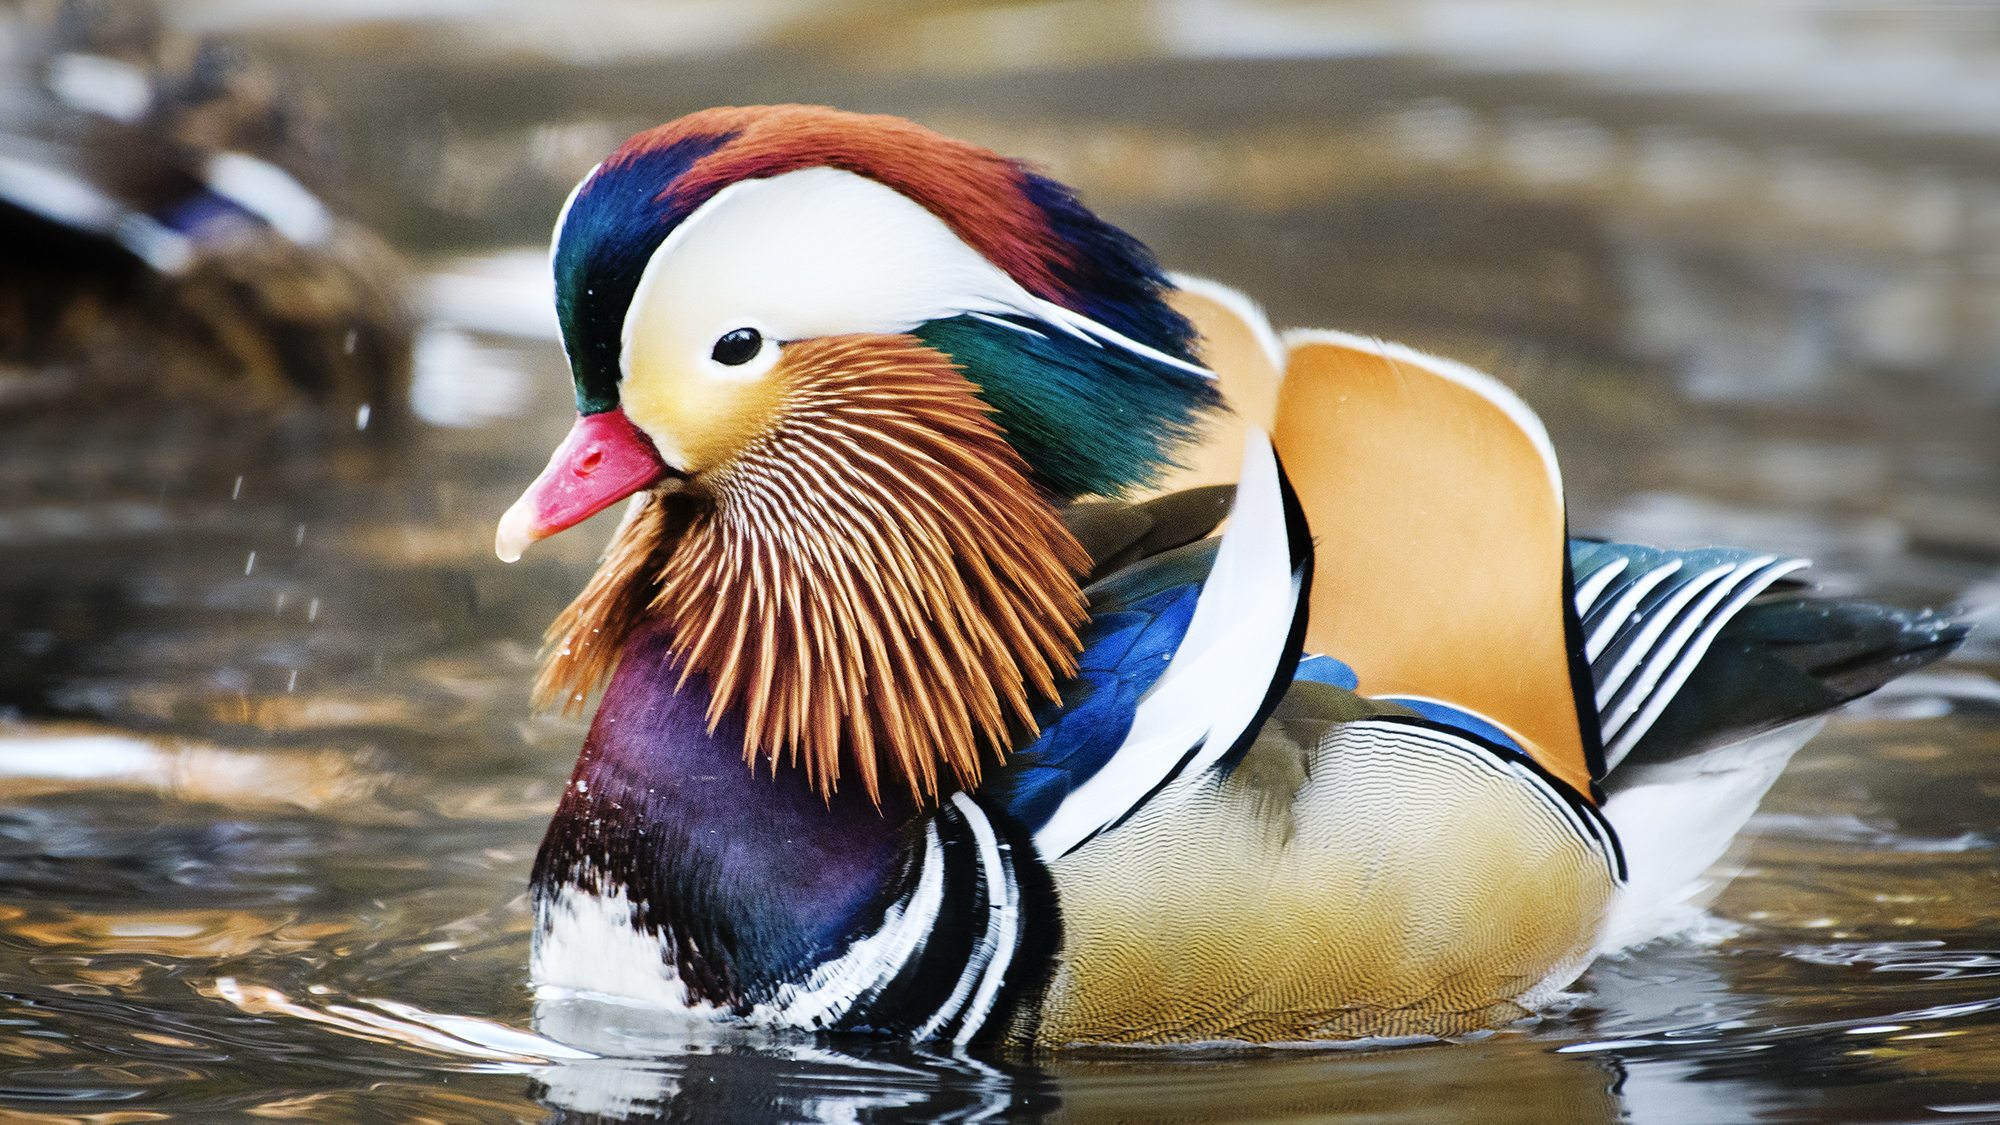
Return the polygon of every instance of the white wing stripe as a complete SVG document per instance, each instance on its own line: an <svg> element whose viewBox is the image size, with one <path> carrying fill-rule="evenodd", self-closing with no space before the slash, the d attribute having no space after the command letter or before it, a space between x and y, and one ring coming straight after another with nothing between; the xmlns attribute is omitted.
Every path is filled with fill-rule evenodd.
<svg viewBox="0 0 2000 1125"><path fill-rule="evenodd" d="M1675 589L1666 601L1648 613L1641 629L1597 690L1596 703L1600 713L1618 693L1627 678L1652 649L1659 635L1669 627L1685 605L1726 575L1734 572L1734 565L1724 564L1707 570Z"/></svg>
<svg viewBox="0 0 2000 1125"><path fill-rule="evenodd" d="M1121 817L1161 784L1195 747L1201 748L1186 770L1192 776L1227 752L1261 708L1286 645L1302 591L1290 563L1290 541L1276 464L1267 435L1253 427L1247 432L1243 468L1235 505L1213 567L1202 588L1188 630L1162 675L1139 701L1127 737L1106 764L1069 794L1034 838L1043 858L1057 858Z"/></svg>
<svg viewBox="0 0 2000 1125"><path fill-rule="evenodd" d="M1611 580L1626 569L1630 560L1621 556L1603 566L1580 586L1575 593L1575 607L1579 618L1587 616L1591 608Z"/></svg>
<svg viewBox="0 0 2000 1125"><path fill-rule="evenodd" d="M1642 706L1651 689L1713 612L1717 604L1727 597L1739 581L1777 560L1771 556L1762 556L1723 569L1722 580L1709 585L1707 572L1697 581L1705 590L1698 600L1678 594L1648 622L1648 633L1653 636L1665 635L1641 653L1636 642L1620 665L1632 661L1638 651L1637 672L1617 706L1601 720L1606 734L1614 736L1634 712ZM1684 614L1680 607L1689 603L1693 604Z"/></svg>
<svg viewBox="0 0 2000 1125"><path fill-rule="evenodd" d="M1603 620L1586 643L1586 659L1593 664L1627 621L1639 603L1658 583L1681 569L1683 560L1676 558L1635 579L1629 588L1607 612Z"/></svg>
<svg viewBox="0 0 2000 1125"><path fill-rule="evenodd" d="M1711 646L1721 629L1750 601L1783 576L1808 566L1809 561L1801 559L1777 559L1752 573L1737 585L1727 602L1707 615L1700 633L1682 648L1671 668L1648 694L1644 709L1623 725L1606 749L1606 769L1614 768L1647 732L1674 697Z"/></svg>

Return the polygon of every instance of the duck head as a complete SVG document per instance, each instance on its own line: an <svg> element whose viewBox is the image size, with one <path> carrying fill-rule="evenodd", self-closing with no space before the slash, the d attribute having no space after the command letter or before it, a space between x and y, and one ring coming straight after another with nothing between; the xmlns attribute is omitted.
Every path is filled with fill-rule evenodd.
<svg viewBox="0 0 2000 1125"><path fill-rule="evenodd" d="M733 711L746 723L746 758L802 767L828 793L849 761L873 796L886 761L915 795L936 793L941 772L976 781L980 746L1005 747L1010 720L1033 728L1028 689L1053 699L1055 678L1068 672L1082 610L1075 576L1088 562L1056 517L1056 505L1081 494L1115 495L1157 477L1218 397L1192 352L1193 328L1162 299L1169 284L1142 245L1085 210L1068 190L1012 161L895 118L786 106L704 111L634 137L582 180L558 220L552 252L559 312L579 418L541 476L501 520L495 547L503 560L626 497L641 494L599 575L554 628L543 693L579 707L636 623L653 616L670 624L676 661L711 684L710 724Z"/></svg>

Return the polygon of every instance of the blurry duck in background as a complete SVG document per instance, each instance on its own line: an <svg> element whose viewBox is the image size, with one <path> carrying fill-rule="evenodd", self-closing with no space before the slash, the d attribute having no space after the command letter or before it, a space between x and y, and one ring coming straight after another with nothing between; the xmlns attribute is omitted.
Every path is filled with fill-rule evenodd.
<svg viewBox="0 0 2000 1125"><path fill-rule="evenodd" d="M958 1043L1298 1041L1463 1034L1506 1024L1544 1007L1600 953L1686 925L1701 877L1826 711L1952 649L1965 627L1933 615L1808 597L1791 575L1805 562L1742 550L1671 551L1567 538L1560 473L1541 424L1503 385L1452 362L1337 332L1273 333L1251 302L1214 284L1165 276L1140 244L1022 165L898 119L789 106L703 111L633 138L583 180L557 222L552 262L579 413L573 432L498 529L501 558L632 496L601 570L552 629L541 699L575 709L606 690L535 866L533 976L545 999L588 996L653 1007L695 1025L873 1032ZM1236 482L1120 502L1225 462Z"/></svg>
<svg viewBox="0 0 2000 1125"><path fill-rule="evenodd" d="M221 41L194 41L164 30L154 6L141 0L67 0L0 15L9 48L0 66L0 346L0 411L181 402L242 416L277 417L322 406L351 433L365 403L379 430L401 403L408 376L411 324L403 301L403 270L392 250L360 226L340 220L298 177L324 173L329 157L328 133L294 94Z"/></svg>

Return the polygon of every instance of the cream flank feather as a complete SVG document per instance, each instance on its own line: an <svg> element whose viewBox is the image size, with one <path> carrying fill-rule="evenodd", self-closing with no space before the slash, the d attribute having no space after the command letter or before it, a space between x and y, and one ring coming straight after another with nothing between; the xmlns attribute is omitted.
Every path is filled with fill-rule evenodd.
<svg viewBox="0 0 2000 1125"><path fill-rule="evenodd" d="M845 748L865 790L876 801L892 774L919 800L940 792L942 772L967 789L980 778L980 743L1002 753L1010 718L1033 730L1029 689L1056 700L1056 678L1073 673L1077 625L1087 617L1076 579L1090 563L968 382L945 355L908 336L855 335L791 343L771 375L777 400L765 428L725 462L696 476L683 492L657 494L626 524L598 576L555 624L539 695L574 710L611 669L618 646L643 615L662 614L671 624L683 678L700 673L710 681L710 728L733 711L745 724L745 760L800 764L823 795L837 788Z"/></svg>

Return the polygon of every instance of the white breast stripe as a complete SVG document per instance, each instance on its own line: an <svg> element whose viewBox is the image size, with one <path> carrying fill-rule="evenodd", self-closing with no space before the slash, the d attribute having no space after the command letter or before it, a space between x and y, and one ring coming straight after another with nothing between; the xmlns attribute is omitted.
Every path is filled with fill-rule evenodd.
<svg viewBox="0 0 2000 1125"><path fill-rule="evenodd" d="M954 1040L955 1045L964 1046L979 1031L990 1013L1015 952L1019 923L1020 900L1018 883L1011 860L1011 845L998 840L982 810L962 792L953 796L978 838L981 862L988 872L989 928L986 939L982 941L983 970L978 987Z"/></svg>
<svg viewBox="0 0 2000 1125"><path fill-rule="evenodd" d="M952 992L943 1004L911 1037L920 1041L930 1038L964 1008L984 970L1002 952L997 937L1001 924L1000 916L1008 907L1008 888L991 827L983 813L965 793L957 792L952 795L952 804L965 819L976 840L975 860L985 884L988 917L985 932L971 951Z"/></svg>
<svg viewBox="0 0 2000 1125"><path fill-rule="evenodd" d="M1244 461L1235 506L1212 569L1203 586L1187 632L1164 672L1137 704L1131 729L1108 763L1069 794L1034 838L1042 857L1057 858L1123 816L1172 774L1194 747L1201 749L1185 767L1186 775L1198 773L1226 753L1257 715L1281 660L1302 591L1290 560L1290 541L1275 459L1266 434L1253 427L1246 434Z"/></svg>
<svg viewBox="0 0 2000 1125"><path fill-rule="evenodd" d="M944 879L942 851L934 819L926 825L924 864L917 884L909 894L886 912L880 929L852 944L842 956L818 967L804 983L782 987L772 1003L760 1006L746 1022L760 1026L786 1026L811 1030L829 1027L861 997L872 994L897 975L932 931L942 903Z"/></svg>
<svg viewBox="0 0 2000 1125"><path fill-rule="evenodd" d="M947 1001L911 1036L917 1040L932 1039L957 1020L953 1041L962 1046L977 1034L994 1007L1019 941L1021 899L1009 844L997 833L985 812L966 794L958 792L940 816L962 818L971 837L974 871L964 884L948 880L938 815L926 822L918 879L884 914L878 928L852 942L841 955L814 968L804 981L780 985L769 999L740 1015L711 1004L691 1002L659 935L644 928L622 887L608 895L583 892L574 881L538 910L539 935L531 974L543 1000L578 993L641 1003L708 1022L737 1026L817 1031L834 1027L857 1010L861 1016L922 957L939 921L946 895L970 896L977 886L986 896L986 918ZM948 820L943 830L957 832Z"/></svg>

